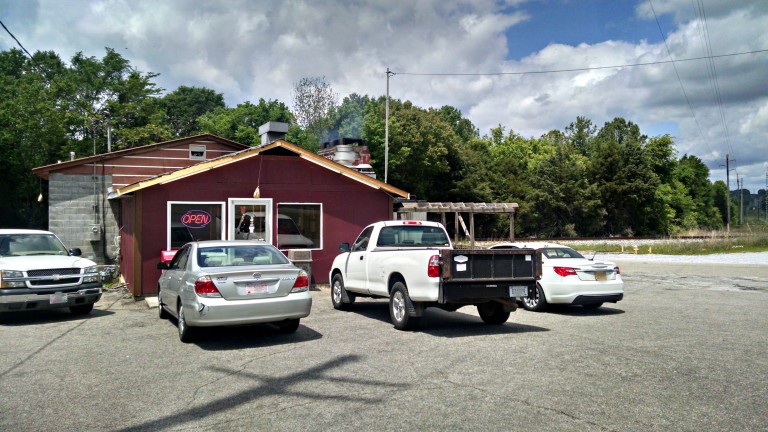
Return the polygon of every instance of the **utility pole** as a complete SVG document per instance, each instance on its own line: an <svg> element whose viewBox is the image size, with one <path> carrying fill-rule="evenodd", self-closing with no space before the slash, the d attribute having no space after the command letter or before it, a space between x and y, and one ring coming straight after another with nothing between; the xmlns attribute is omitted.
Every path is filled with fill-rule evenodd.
<svg viewBox="0 0 768 432"><path fill-rule="evenodd" d="M386 89L385 112L385 156L384 179L384 183L387 183L388 177L388 148L389 126L389 81L391 76L395 75L395 73L391 72L389 68L387 68L386 73Z"/></svg>
<svg viewBox="0 0 768 432"><path fill-rule="evenodd" d="M737 224L740 226L742 224L741 215L741 205L739 205L739 211L737 217ZM736 173L737 189L738 192L739 190L740 184L738 170Z"/></svg>
<svg viewBox="0 0 768 432"><path fill-rule="evenodd" d="M739 184L739 220L739 224L742 225L743 223L743 182L744 180L742 176L739 183L738 182L738 172L737 174L737 184Z"/></svg>
<svg viewBox="0 0 768 432"><path fill-rule="evenodd" d="M730 231L730 183L729 179L730 169L729 167L730 159L728 152L726 155L726 169L727 197L726 195L727 214L726 235L729 235Z"/></svg>

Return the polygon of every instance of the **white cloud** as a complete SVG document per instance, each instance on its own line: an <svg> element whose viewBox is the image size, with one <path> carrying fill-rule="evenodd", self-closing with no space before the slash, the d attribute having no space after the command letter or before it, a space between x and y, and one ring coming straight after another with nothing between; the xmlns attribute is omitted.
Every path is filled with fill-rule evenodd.
<svg viewBox="0 0 768 432"><path fill-rule="evenodd" d="M388 67L399 74L391 78L391 96L425 106L456 105L484 132L500 124L525 136L538 136L552 129L562 129L579 116L587 116L598 126L620 115L639 124L643 131L652 130L674 135L680 152L697 155L710 165L716 180L718 165L729 151L755 183L765 167L768 91L768 53L714 58L722 105L718 105L706 61L678 61L674 67L670 64L529 75L458 76L409 76L403 72L456 73L542 71L666 61L670 58L664 43L607 41L573 46L553 44L518 61L507 61L507 29L536 16L528 12L536 4L513 0L502 3L495 0L337 1L287 0L283 1L105 0L97 1L11 0L2 17L29 50L54 50L66 61L79 50L90 56L103 57L105 47L112 47L143 72L159 72L158 85L171 91L180 85L201 85L223 93L230 107L247 100L276 99L290 105L293 82L305 76L324 76L340 96L356 93L377 97L385 93L385 72ZM767 49L768 45L768 11L757 1L707 0L706 28L714 55ZM702 26L696 20L690 0L652 0L657 16L673 16L677 27L667 35L668 48L676 60L703 56ZM647 1L638 1L634 11L637 19L654 20ZM1 38L0 50L16 46L9 38Z"/></svg>

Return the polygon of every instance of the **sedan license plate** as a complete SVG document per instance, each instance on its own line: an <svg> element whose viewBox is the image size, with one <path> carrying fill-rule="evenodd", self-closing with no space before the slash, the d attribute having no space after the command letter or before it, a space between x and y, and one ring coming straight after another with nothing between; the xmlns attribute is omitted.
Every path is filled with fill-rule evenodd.
<svg viewBox="0 0 768 432"><path fill-rule="evenodd" d="M239 286L238 289L240 295L264 294L268 292L268 285L265 283L248 283L243 286Z"/></svg>
<svg viewBox="0 0 768 432"><path fill-rule="evenodd" d="M606 272L602 271L597 271L599 272L595 272L595 280L598 281L606 281L607 279L607 277Z"/></svg>
<svg viewBox="0 0 768 432"><path fill-rule="evenodd" d="M528 295L528 287L526 286L510 286L509 289L509 296L512 297L527 297Z"/></svg>

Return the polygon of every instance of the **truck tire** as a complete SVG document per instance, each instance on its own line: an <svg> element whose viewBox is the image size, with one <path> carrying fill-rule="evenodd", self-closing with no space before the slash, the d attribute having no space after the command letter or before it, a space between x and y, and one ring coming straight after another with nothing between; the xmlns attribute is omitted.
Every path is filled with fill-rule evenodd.
<svg viewBox="0 0 768 432"><path fill-rule="evenodd" d="M493 301L480 304L477 305L478 312L481 318L486 324L493 325L500 325L506 322L510 316L510 312L504 310L504 306L500 303Z"/></svg>
<svg viewBox="0 0 768 432"><path fill-rule="evenodd" d="M331 289L331 296L333 307L338 310L349 310L351 305L355 300L355 295L350 293L345 290L344 286L343 277L339 274L337 274L333 277Z"/></svg>
<svg viewBox="0 0 768 432"><path fill-rule="evenodd" d="M529 311L540 312L546 309L548 304L542 289L538 282L534 291L534 297L526 297L522 299L522 304L524 308Z"/></svg>
<svg viewBox="0 0 768 432"><path fill-rule="evenodd" d="M87 315L93 310L94 304L92 303L84 305L70 306L69 309L71 313L71 314L80 316L81 315Z"/></svg>
<svg viewBox="0 0 768 432"><path fill-rule="evenodd" d="M177 323L180 341L184 343L192 342L194 338L194 330L190 327L188 325L185 318L183 308L180 303L178 306L178 319Z"/></svg>
<svg viewBox="0 0 768 432"><path fill-rule="evenodd" d="M409 316L409 311L414 309L408 294L407 288L404 283L398 281L393 286L390 296L389 307L391 320L395 328L399 330L410 330L415 328L420 321L420 317Z"/></svg>

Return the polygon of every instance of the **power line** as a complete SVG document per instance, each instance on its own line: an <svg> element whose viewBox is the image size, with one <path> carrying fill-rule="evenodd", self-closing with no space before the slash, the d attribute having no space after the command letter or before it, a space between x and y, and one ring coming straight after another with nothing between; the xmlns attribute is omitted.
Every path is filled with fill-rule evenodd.
<svg viewBox="0 0 768 432"><path fill-rule="evenodd" d="M32 55L29 52L21 43L10 31L0 19L0 25L2 25L3 29L12 37L23 51L25 53L29 56L30 59L32 59Z"/></svg>
<svg viewBox="0 0 768 432"><path fill-rule="evenodd" d="M630 67L635 67L657 65L678 62L683 62L703 60L753 54L766 53L768 49L757 50L716 55L712 55L673 60L662 60L658 61L605 66L601 66L550 70L533 71L511 72L479 73L430 73L408 72L390 72L396 75L427 76L493 76L516 75L542 74L553 73L573 72Z"/></svg>
<svg viewBox="0 0 768 432"><path fill-rule="evenodd" d="M688 107L694 120L702 140L707 146L711 153L712 149L704 134L693 109L683 83L676 66L675 61L668 44L666 36L663 31L657 15L653 6L652 0L648 0L651 10L652 11L669 57L672 63L677 79L679 83Z"/></svg>

